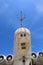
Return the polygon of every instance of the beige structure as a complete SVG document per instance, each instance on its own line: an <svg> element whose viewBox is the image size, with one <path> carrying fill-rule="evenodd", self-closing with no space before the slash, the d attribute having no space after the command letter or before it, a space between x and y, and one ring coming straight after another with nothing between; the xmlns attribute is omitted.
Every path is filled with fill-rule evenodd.
<svg viewBox="0 0 43 65"><path fill-rule="evenodd" d="M14 54L12 55L10 54L5 57L4 55L0 55L0 65L43 65L43 52L39 52L38 54L34 53L32 53L31 48L31 36L30 31L26 28L21 28L23 27L20 28L15 31L14 40L14 47L13 51L14 49Z"/></svg>
<svg viewBox="0 0 43 65"><path fill-rule="evenodd" d="M27 28L20 28L15 31L15 36L14 36L14 58L15 58L15 61L17 59L19 60L20 57L22 60L23 56L24 56L29 58L27 58L28 64L31 61L31 58L30 57L31 57L31 38L30 38L30 31ZM17 64L18 65L18 63L19 63L19 64L22 65L22 64L20 64L22 61L21 60L20 61L18 61L18 63ZM16 62L17 62L17 61ZM20 62L21 61L21 62ZM20 63L19 62L20 62ZM26 63L27 63L27 62ZM16 63L15 64L16 64Z"/></svg>

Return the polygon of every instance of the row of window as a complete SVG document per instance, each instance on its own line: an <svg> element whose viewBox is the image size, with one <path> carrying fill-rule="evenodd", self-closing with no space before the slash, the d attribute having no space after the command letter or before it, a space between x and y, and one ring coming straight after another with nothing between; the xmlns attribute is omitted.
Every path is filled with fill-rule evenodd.
<svg viewBox="0 0 43 65"><path fill-rule="evenodd" d="M21 37L26 36L26 34L22 34L20 35Z"/></svg>
<svg viewBox="0 0 43 65"><path fill-rule="evenodd" d="M27 43L21 43L21 47L22 49L26 49L26 46L25 48L26 44Z"/></svg>

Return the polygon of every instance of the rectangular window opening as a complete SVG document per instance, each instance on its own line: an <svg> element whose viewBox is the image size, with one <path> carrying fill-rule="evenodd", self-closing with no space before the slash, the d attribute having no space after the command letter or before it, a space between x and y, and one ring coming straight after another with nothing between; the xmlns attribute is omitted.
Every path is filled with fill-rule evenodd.
<svg viewBox="0 0 43 65"><path fill-rule="evenodd" d="M22 47L22 49L26 49L26 47Z"/></svg>
<svg viewBox="0 0 43 65"><path fill-rule="evenodd" d="M24 46L25 44L26 43L21 43L21 46Z"/></svg>

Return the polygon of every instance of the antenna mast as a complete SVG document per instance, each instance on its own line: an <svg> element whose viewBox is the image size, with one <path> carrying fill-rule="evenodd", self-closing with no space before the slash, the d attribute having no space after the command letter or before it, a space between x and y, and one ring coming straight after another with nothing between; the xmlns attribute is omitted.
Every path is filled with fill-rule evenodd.
<svg viewBox="0 0 43 65"><path fill-rule="evenodd" d="M22 10L20 13L20 17L16 17L20 20L20 27L22 27L22 21L26 18L24 17L26 16L22 17Z"/></svg>

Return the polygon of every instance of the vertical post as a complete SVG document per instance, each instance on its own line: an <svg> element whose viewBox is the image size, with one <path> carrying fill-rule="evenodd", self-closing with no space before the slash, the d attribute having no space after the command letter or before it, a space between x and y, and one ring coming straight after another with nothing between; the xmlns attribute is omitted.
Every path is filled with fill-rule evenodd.
<svg viewBox="0 0 43 65"><path fill-rule="evenodd" d="M22 10L20 13L20 17L16 17L20 20L20 27L22 27L22 22L25 18L26 17L22 17Z"/></svg>
<svg viewBox="0 0 43 65"><path fill-rule="evenodd" d="M23 22L22 14L22 10L20 13L20 18L21 26L22 28L22 20Z"/></svg>
<svg viewBox="0 0 43 65"><path fill-rule="evenodd" d="M23 56L23 65L25 65L25 56Z"/></svg>

